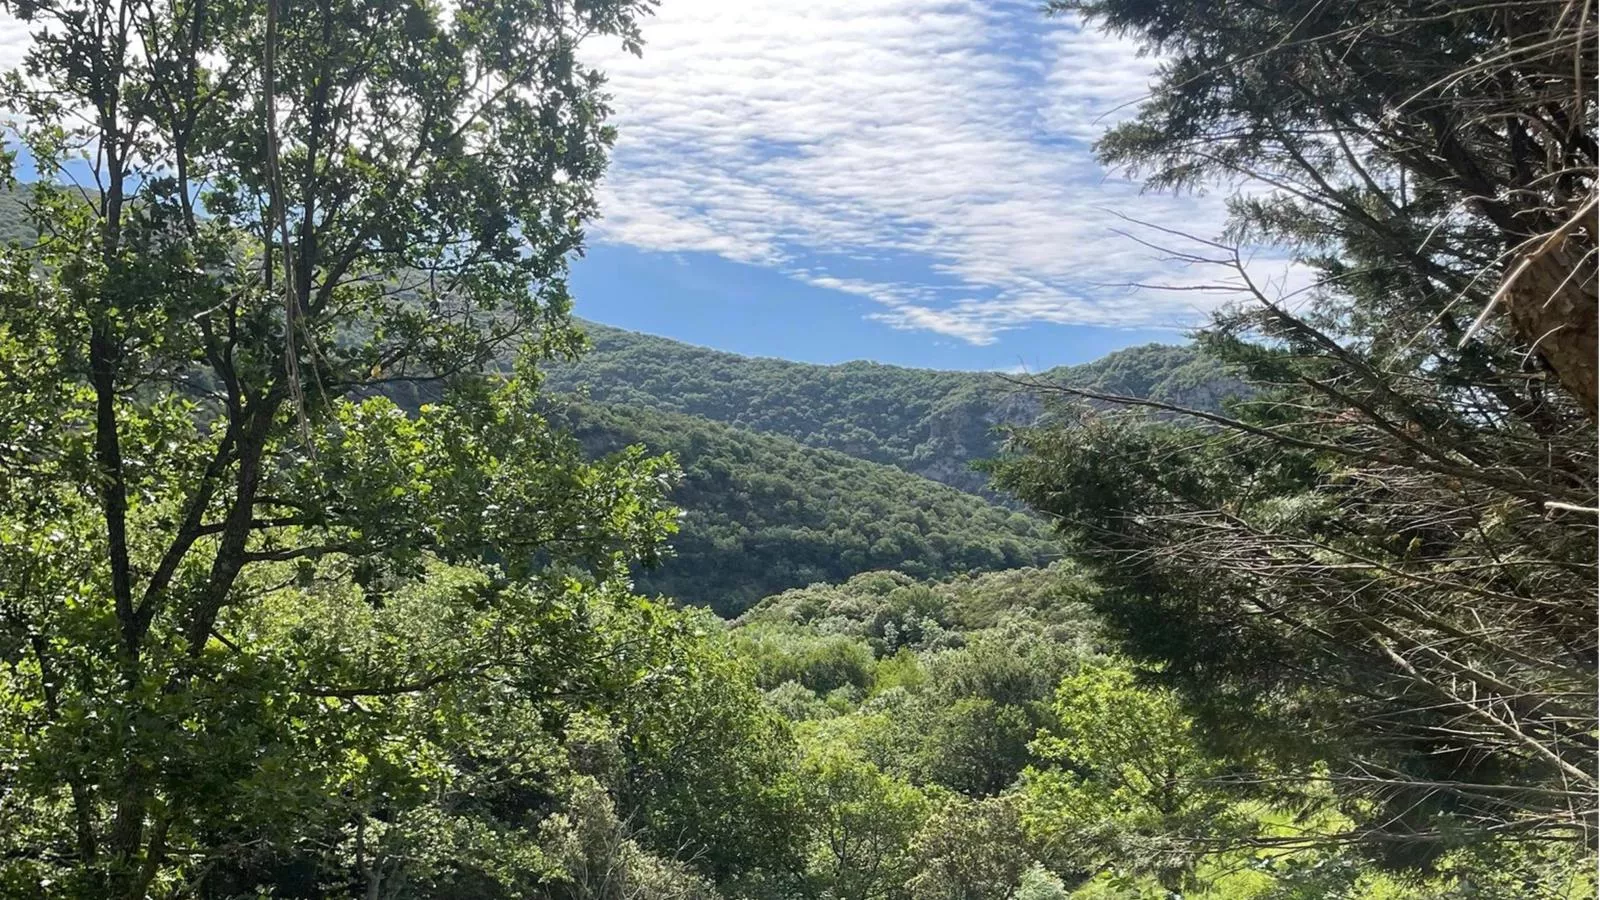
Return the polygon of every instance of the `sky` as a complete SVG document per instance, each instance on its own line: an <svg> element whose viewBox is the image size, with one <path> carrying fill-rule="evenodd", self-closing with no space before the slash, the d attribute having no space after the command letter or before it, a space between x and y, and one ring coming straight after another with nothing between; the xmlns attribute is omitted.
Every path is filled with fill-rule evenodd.
<svg viewBox="0 0 1600 900"><path fill-rule="evenodd" d="M931 368L1031 371L1093 359L1118 348L1152 341L1179 342L1223 295L1152 287L1213 282L1217 273L1188 270L1128 233L1165 245L1173 239L1134 222L1212 238L1223 230L1225 190L1198 196L1151 193L1095 161L1092 144L1108 127L1135 113L1157 66L1134 45L1068 17L1043 15L1036 0L664 0L645 23L642 57L595 37L583 49L586 61L606 71L619 136L584 257L574 261L571 282L578 316L734 352L826 363L860 359ZM0 67L15 64L28 40L24 27L0 17Z"/></svg>
<svg viewBox="0 0 1600 900"><path fill-rule="evenodd" d="M1129 284L1193 284L1197 276L1126 236L1131 219L1212 237L1223 228L1222 197L1154 195L1096 162L1091 144L1146 96L1155 64L1131 43L1039 11L1039 3L992 0L666 0L646 23L643 58L590 45L588 56L608 73L619 137L587 257L574 265L573 287L580 316L738 352L824 362L863 358L928 368L1034 369L1087 360L1131 343L1183 340L1185 329L1202 321L1215 295L1133 288Z"/></svg>

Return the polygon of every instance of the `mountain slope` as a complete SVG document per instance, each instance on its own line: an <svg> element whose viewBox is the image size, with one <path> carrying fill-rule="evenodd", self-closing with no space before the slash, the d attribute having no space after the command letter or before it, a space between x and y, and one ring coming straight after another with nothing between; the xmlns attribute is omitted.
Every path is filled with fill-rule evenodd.
<svg viewBox="0 0 1600 900"><path fill-rule="evenodd" d="M941 484L884 465L699 418L638 407L577 402L554 411L592 454L602 454L640 443L653 452L672 452L685 474L672 499L686 511L672 557L655 570L639 574L639 587L732 615L770 594L822 581L837 582L868 570L895 569L921 578L1042 564L1060 553L1043 522Z"/></svg>
<svg viewBox="0 0 1600 900"><path fill-rule="evenodd" d="M693 415L886 464L969 491L982 491L986 478L970 469L970 462L994 456L1001 440L997 425L1033 423L1042 409L1038 399L997 373L925 370L860 361L828 366L738 355L585 322L594 349L577 362L550 367L547 386L557 391L581 391L595 401L654 408ZM1114 353L1091 364L1053 369L1039 376L1045 380L1105 391L1214 408L1233 383L1215 364L1188 347L1151 344Z"/></svg>

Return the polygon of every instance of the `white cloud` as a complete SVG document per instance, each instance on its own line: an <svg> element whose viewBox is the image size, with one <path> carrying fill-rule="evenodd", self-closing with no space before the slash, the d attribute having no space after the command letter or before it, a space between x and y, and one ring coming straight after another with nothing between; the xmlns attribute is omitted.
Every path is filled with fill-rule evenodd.
<svg viewBox="0 0 1600 900"><path fill-rule="evenodd" d="M1126 42L1041 14L1032 2L953 0L665 0L657 17L645 23L645 57L590 52L609 73L621 136L604 194L597 238L657 251L704 251L777 269L809 283L871 298L885 308L870 317L895 327L929 330L982 345L1003 331L1036 322L1125 326L1193 325L1222 297L1205 293L1129 290L1130 282L1168 282L1187 275L1160 254L1118 235L1119 213L1208 236L1219 232L1224 215L1220 199L1147 195L1098 166L1089 147L1094 137L1146 94L1154 65Z"/></svg>
<svg viewBox="0 0 1600 900"><path fill-rule="evenodd" d="M20 65L30 41L30 29L28 25L8 15L0 15L0 72L8 71Z"/></svg>
<svg viewBox="0 0 1600 900"><path fill-rule="evenodd" d="M1031 0L667 0L646 24L643 60L595 41L584 52L609 74L621 139L601 196L604 218L594 230L596 239L665 252L704 252L776 270L800 281L870 299L883 308L868 317L896 328L926 330L978 344L993 343L1003 331L1035 323L1178 327L1194 324L1224 297L1210 292L1132 290L1130 283L1190 284L1203 277L1116 233L1129 226L1120 214L1207 236L1219 232L1224 215L1220 198L1147 195L1093 161L1091 140L1145 96L1154 66L1124 41L1083 28L1069 18L1045 18ZM28 38L25 26L0 16L0 68L17 63Z"/></svg>

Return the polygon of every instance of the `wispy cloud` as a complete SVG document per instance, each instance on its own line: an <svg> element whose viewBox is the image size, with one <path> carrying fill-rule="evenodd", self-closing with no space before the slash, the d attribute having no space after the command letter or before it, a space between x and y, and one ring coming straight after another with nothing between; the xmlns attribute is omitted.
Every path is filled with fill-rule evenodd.
<svg viewBox="0 0 1600 900"><path fill-rule="evenodd" d="M1147 90L1154 65L1123 41L1084 28L1070 18L1045 19L1035 3L977 0L667 0L647 27L644 59L605 53L621 135L605 191L597 238L657 251L701 251L776 269L805 282L870 298L884 308L869 317L897 328L929 330L978 344L993 342L1002 331L1038 322L1119 326L1181 326L1195 323L1218 297L1194 292L1153 292L1125 286L1194 276L1117 233L1123 214L1210 236L1220 230L1224 212L1218 198L1150 196L1096 164L1090 144L1112 119L1127 114Z"/></svg>
<svg viewBox="0 0 1600 900"><path fill-rule="evenodd" d="M1130 114L1148 88L1154 65L1126 42L1085 28L1069 17L1046 18L1032 0L665 0L647 26L642 60L594 41L585 53L608 72L621 136L603 194L596 239L660 252L704 252L775 270L802 282L871 299L881 308L867 317L894 328L930 331L976 344L994 343L1002 332L1035 323L1171 327L1194 324L1223 297L1209 292L1139 290L1134 283L1191 283L1203 277L1118 234L1128 216L1207 236L1219 232L1225 215L1220 198L1150 195L1095 163L1090 144L1110 122ZM15 65L27 43L26 28L0 16L0 67Z"/></svg>

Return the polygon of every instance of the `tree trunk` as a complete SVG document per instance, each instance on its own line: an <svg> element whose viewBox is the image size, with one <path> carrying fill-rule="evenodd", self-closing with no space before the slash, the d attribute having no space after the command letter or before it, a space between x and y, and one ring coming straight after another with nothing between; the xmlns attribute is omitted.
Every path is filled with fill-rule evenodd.
<svg viewBox="0 0 1600 900"><path fill-rule="evenodd" d="M1596 419L1600 401L1600 388L1597 384L1597 361L1600 308L1597 304L1594 257L1577 252L1572 241L1542 253L1535 251L1517 261L1511 270L1518 278L1504 299L1512 324L1552 369L1563 388L1573 396L1591 420Z"/></svg>

